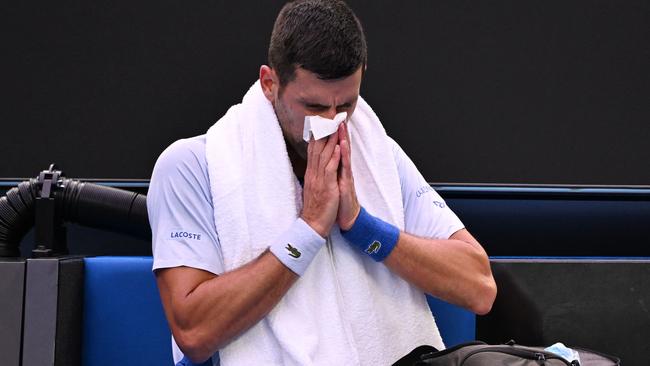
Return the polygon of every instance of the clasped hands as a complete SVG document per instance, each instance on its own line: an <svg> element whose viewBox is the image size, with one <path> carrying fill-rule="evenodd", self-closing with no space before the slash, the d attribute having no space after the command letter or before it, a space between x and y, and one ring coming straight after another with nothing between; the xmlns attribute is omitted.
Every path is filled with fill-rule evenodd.
<svg viewBox="0 0 650 366"><path fill-rule="evenodd" d="M341 123L336 133L318 140L311 139L308 145L307 156L307 166L305 171L303 196L304 200L301 218L323 237L327 237L335 221L343 231L352 227L360 211L360 206L356 196L351 166L351 151L349 135L346 123Z"/></svg>

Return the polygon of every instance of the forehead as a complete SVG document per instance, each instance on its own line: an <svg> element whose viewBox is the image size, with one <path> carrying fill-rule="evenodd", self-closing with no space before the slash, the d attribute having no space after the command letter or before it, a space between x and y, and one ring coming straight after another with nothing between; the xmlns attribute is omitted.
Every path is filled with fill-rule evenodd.
<svg viewBox="0 0 650 366"><path fill-rule="evenodd" d="M359 93L362 76L361 68L351 75L343 78L331 80L324 80L319 78L316 74L302 68L297 68L295 74L295 78L285 86L285 91L296 97L311 101L328 100L332 98L339 100L346 99L356 99Z"/></svg>

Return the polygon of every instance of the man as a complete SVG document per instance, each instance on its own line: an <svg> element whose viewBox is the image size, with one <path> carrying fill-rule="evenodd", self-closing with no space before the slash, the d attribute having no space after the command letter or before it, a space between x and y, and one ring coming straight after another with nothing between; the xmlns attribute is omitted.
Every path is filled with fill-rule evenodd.
<svg viewBox="0 0 650 366"><path fill-rule="evenodd" d="M157 160L147 200L153 235L154 268L165 313L179 350L175 347L175 362L185 355L185 361L236 364L326 365L331 364L390 364L423 342L443 347L425 301L424 292L482 314L489 312L497 292L485 251L427 183L396 143L387 137L370 107L358 96L367 58L365 38L358 19L343 1L307 0L285 4L275 23L269 49L269 65L260 67L259 80L249 91L241 104L233 107L207 134L173 143ZM332 135L319 139L303 140L305 116L319 116L330 120L345 111L345 120Z"/></svg>

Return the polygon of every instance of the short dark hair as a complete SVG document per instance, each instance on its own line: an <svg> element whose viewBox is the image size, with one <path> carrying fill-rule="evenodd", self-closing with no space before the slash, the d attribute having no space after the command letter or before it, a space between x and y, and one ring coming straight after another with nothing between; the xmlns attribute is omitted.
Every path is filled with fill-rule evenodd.
<svg viewBox="0 0 650 366"><path fill-rule="evenodd" d="M300 67L317 74L319 78L327 80L350 76L361 67L365 67L367 60L367 48L366 41L360 21L346 3L340 0L300 0L287 3L280 12L275 22L271 37L268 55L268 63L278 74L280 85L284 86L295 78L295 70Z"/></svg>

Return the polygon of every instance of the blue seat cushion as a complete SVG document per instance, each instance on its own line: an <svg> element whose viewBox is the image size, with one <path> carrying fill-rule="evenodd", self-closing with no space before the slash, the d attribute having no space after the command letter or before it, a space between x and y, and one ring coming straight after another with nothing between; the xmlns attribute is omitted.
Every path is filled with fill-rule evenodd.
<svg viewBox="0 0 650 366"><path fill-rule="evenodd" d="M152 257L94 257L85 259L84 300L82 358L82 364L87 366L142 365L172 365L171 344L171 334L166 321L152 270Z"/></svg>
<svg viewBox="0 0 650 366"><path fill-rule="evenodd" d="M152 271L152 257L94 257L85 259L82 363L87 366L138 365L172 365L171 344L171 334L166 321ZM446 346L449 347L475 339L475 329L476 319L473 313L435 298L428 296L427 300Z"/></svg>
<svg viewBox="0 0 650 366"><path fill-rule="evenodd" d="M431 296L427 296L427 301L435 318L439 330L446 347L448 348L458 344L475 340L476 334L476 315L469 311L455 305L453 305Z"/></svg>

